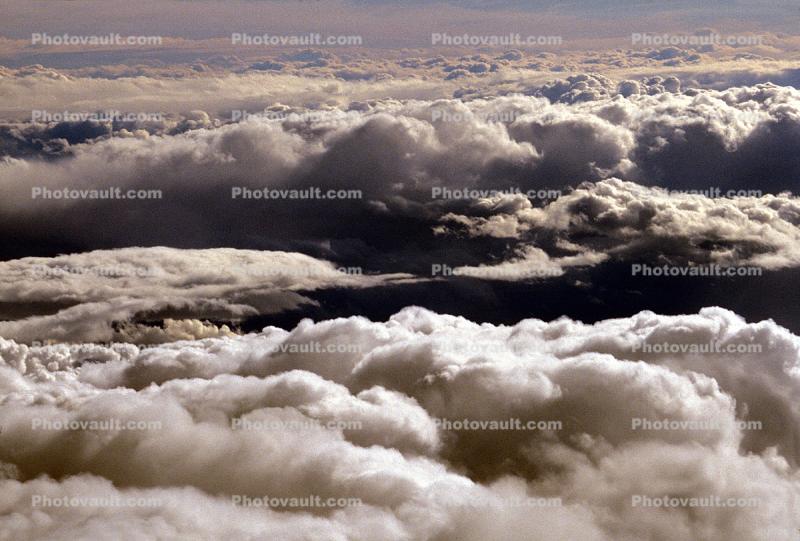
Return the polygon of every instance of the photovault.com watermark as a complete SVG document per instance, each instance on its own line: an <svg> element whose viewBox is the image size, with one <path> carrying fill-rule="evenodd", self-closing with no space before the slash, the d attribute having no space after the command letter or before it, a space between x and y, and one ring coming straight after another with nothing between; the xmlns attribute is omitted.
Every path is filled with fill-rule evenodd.
<svg viewBox="0 0 800 541"><path fill-rule="evenodd" d="M645 495L632 495L631 500L632 507L651 508L729 508L738 507L743 508L756 507L760 506L761 502L760 498L754 497L732 497L724 498L718 495L713 495L697 497L678 497L666 495L659 497L652 497Z"/></svg>
<svg viewBox="0 0 800 541"><path fill-rule="evenodd" d="M319 187L311 187L300 189L275 189L266 187L253 189L245 187L231 187L231 199L254 200L344 200L362 199L362 191L355 189L332 189L324 190Z"/></svg>
<svg viewBox="0 0 800 541"><path fill-rule="evenodd" d="M511 110L490 112L458 111L452 111L440 108L435 108L431 110L431 122L461 123L473 121L477 119L487 123L512 123L528 112Z"/></svg>
<svg viewBox="0 0 800 541"><path fill-rule="evenodd" d="M292 421L274 420L255 420L239 418L235 418L231 420L231 430L261 431L297 431L302 432L306 431L353 430L363 430L363 424L361 421L349 420L333 420L323 422L317 419L291 420Z"/></svg>
<svg viewBox="0 0 800 541"><path fill-rule="evenodd" d="M115 187L87 189L79 189L66 187L57 189L53 189L42 186L33 186L31 189L31 198L35 200L37 199L48 200L147 200L162 199L163 195L161 189L143 189L137 190L133 189L125 190L119 187Z"/></svg>
<svg viewBox="0 0 800 541"><path fill-rule="evenodd" d="M453 268L445 264L433 264L431 268L431 276L436 277L463 277L493 279L516 278L533 278L558 277L562 275L563 271L559 268L555 266L543 266L527 265L523 268L511 266L491 266L469 267L459 267Z"/></svg>
<svg viewBox="0 0 800 541"><path fill-rule="evenodd" d="M433 350L437 352L447 353L476 354L503 353L515 350L515 347L507 343L478 341L468 341L437 342L433 343Z"/></svg>
<svg viewBox="0 0 800 541"><path fill-rule="evenodd" d="M235 506L246 507L284 509L291 508L334 508L357 507L362 506L362 501L360 498L348 497L323 497L319 495L310 495L299 497L273 497L266 495L259 497L253 497L245 495L231 495L231 503Z"/></svg>
<svg viewBox="0 0 800 541"><path fill-rule="evenodd" d="M103 35L73 35L69 34L53 35L46 33L31 33L31 45L74 46L144 46L161 45L163 41L163 36L153 36L133 35L123 36L118 33L111 33Z"/></svg>
<svg viewBox="0 0 800 541"><path fill-rule="evenodd" d="M438 186L431 189L431 198L435 200L437 199L448 200L470 200L483 199L502 196L506 196L523 195L531 199L546 200L554 200L559 198L562 194L561 190L549 189L532 189L523 191L519 187L515 187L501 190L495 189L474 189L470 188L458 189L452 189Z"/></svg>
<svg viewBox="0 0 800 541"><path fill-rule="evenodd" d="M231 45L256 46L280 46L299 47L318 46L322 47L327 46L359 46L363 44L363 37L359 35L324 35L320 33L310 32L312 33L288 35L273 35L267 34L253 35L246 33L231 33Z"/></svg>
<svg viewBox="0 0 800 541"><path fill-rule="evenodd" d="M435 46L439 45L444 46L498 47L517 46L521 47L528 46L548 46L561 45L563 42L563 37L558 35L528 35L523 37L518 33L512 33L501 35L488 35L464 34L454 35L447 33L431 33L431 45Z"/></svg>
<svg viewBox="0 0 800 541"><path fill-rule="evenodd" d="M84 353L86 344L66 342L61 339L44 338L30 341L29 345L33 348L57 346L61 352L66 349L71 355ZM154 349L159 348L164 346L164 344L135 344L128 342L92 341L92 345L105 347L113 349L116 348L129 348L134 347L139 350Z"/></svg>
<svg viewBox="0 0 800 541"><path fill-rule="evenodd" d="M651 353L661 354L661 353L684 354L740 354L761 353L764 345L755 343L729 343L717 340L713 340L705 343L682 343L670 342L650 343L643 340L633 344L631 348L633 352Z"/></svg>
<svg viewBox="0 0 800 541"><path fill-rule="evenodd" d="M245 110L232 110L230 119L234 122L253 120L259 120L283 122L299 122L308 123L331 122L350 123L363 117L363 113L359 111L337 111L317 110L298 112L276 111L264 111L252 113Z"/></svg>
<svg viewBox="0 0 800 541"><path fill-rule="evenodd" d="M760 267L752 266L722 266L717 264L703 265L681 266L670 265L654 266L646 264L631 264L631 276L654 277L745 277L762 276L764 270Z"/></svg>
<svg viewBox="0 0 800 541"><path fill-rule="evenodd" d="M702 189L680 189L658 188L669 195L699 195L713 199L722 198L755 197L763 197L763 191L756 189L734 189L724 190L720 187L710 187Z"/></svg>
<svg viewBox="0 0 800 541"><path fill-rule="evenodd" d="M761 35L746 34L742 35L722 35L717 33L697 34L673 34L665 33L661 34L649 33L631 33L631 45L660 46L700 46L715 45L719 46L723 45L728 46L755 46L764 44L765 36Z"/></svg>
<svg viewBox="0 0 800 541"><path fill-rule="evenodd" d="M364 274L363 267L331 267L300 265L301 266L278 265L261 265L256 264L234 267L226 267L235 274L242 274L253 277L293 277L316 278L325 278L334 279L338 277L359 276Z"/></svg>
<svg viewBox="0 0 800 541"><path fill-rule="evenodd" d="M295 343L297 342L275 344L268 349L273 353L304 354L321 354L344 353L361 353L363 349L362 344L346 343L323 343L315 341Z"/></svg>
<svg viewBox="0 0 800 541"><path fill-rule="evenodd" d="M656 420L644 418L631 418L631 429L635 431L639 430L644 431L722 431L722 426L718 419L692 420ZM736 426L741 430L763 430L763 425L761 421L757 421L735 420Z"/></svg>
<svg viewBox="0 0 800 541"><path fill-rule="evenodd" d="M137 420L125 420L117 418L97 419L88 420L84 419L65 419L31 418L31 430L56 431L140 431L159 430L163 427L161 421L155 420L151 421Z"/></svg>
<svg viewBox="0 0 800 541"><path fill-rule="evenodd" d="M31 120L34 122L84 122L88 121L105 122L136 122L159 121L163 120L164 116L162 113L150 112L123 112L115 110L90 112L75 112L66 110L58 112L53 112L45 110L31 110Z"/></svg>
<svg viewBox="0 0 800 541"><path fill-rule="evenodd" d="M121 265L103 265L81 266L64 265L54 266L39 264L37 265L32 265L26 272L36 277L49 277L62 278L70 276L91 276L111 278L136 277L143 278L164 276L164 271L158 268L140 267L136 267Z"/></svg>
<svg viewBox="0 0 800 541"><path fill-rule="evenodd" d="M513 418L497 420L487 420L465 419L456 420L437 418L433 418L434 423L437 428L447 431L553 431L562 430L563 426L562 422L557 420L533 420L523 421L517 418Z"/></svg>
<svg viewBox="0 0 800 541"><path fill-rule="evenodd" d="M117 496L101 497L53 496L38 494L31 496L31 506L35 508L117 508L136 507L157 508L163 506L163 502L160 498L128 497L121 497Z"/></svg>

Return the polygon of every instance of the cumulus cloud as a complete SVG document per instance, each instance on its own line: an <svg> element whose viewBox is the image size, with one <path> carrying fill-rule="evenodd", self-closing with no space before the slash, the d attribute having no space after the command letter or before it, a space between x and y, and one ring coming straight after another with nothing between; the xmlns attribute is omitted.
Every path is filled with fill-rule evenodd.
<svg viewBox="0 0 800 541"><path fill-rule="evenodd" d="M442 217L444 225L438 230L441 234L463 232L469 235L520 239L527 242L520 250L524 252L512 263L491 267L499 273L511 265L547 270L548 266L563 267L601 263L610 256L629 261L681 264L715 264L723 266L754 266L766 269L795 268L800 264L800 216L797 198L786 194L755 197L717 197L712 193L686 193L646 187L616 179L609 179L598 183L584 185L544 207L535 208L527 198L520 196L500 196L475 203L472 216L449 214ZM548 237L547 244L553 249L565 250L575 254L554 260L541 250L528 242Z"/></svg>
<svg viewBox="0 0 800 541"><path fill-rule="evenodd" d="M3 486L6 529L22 537L81 536L111 524L122 532L139 527L155 536L171 532L238 535L267 532L290 539L480 539L484 538L525 539L538 532L553 539L707 538L712 539L789 539L797 527L797 433L800 427L796 409L800 339L772 322L749 323L726 309L710 308L693 315L659 316L651 312L587 325L564 318L548 323L530 318L510 327L484 324L409 307L382 324L356 317L314 323L307 320L290 332L268 327L259 333L179 342L143 349L133 345L28 346L1 339L0 460L5 464ZM300 498L310 495L352 499L350 506L271 509L232 505L232 496ZM642 507L632 502L640 497L717 497L751 502L741 507ZM110 510L100 504L69 507L32 507L43 498L150 498L158 503ZM456 430L443 421L499 421L512 418L535 423L547 420L561 424L529 430ZM137 430L45 430L46 423L108 420L161 423ZM706 430L634 429L632 418L681 424L712 423ZM688 345L720 343L720 351L692 351ZM653 351L642 346L666 343L679 349ZM320 349L289 348L311 343ZM742 425L758 420L758 431Z"/></svg>
<svg viewBox="0 0 800 541"><path fill-rule="evenodd" d="M444 215L464 215L478 197L436 197L433 190L519 190L534 200L541 189L568 191L586 181L601 181L613 176L639 184L677 189L759 190L771 194L796 191L798 173L798 93L794 88L762 85L717 91L690 89L682 91L675 80L657 78L634 91L632 82L624 82L622 95L597 94L586 100L576 97L606 83L597 76L548 90L568 99L516 95L492 98L354 102L347 108L298 109L289 105L272 105L270 116L223 124L200 112L194 114L197 129L166 127L140 137L106 137L68 146L68 156L57 159L6 158L0 167L0 183L8 195L1 204L0 225L14 239L5 246L6 258L22 255L32 245L59 252L97 248L97 232L110 220L118 225L103 235L104 247L162 244L184 247L224 246L301 252L364 266L370 261L375 271L410 271L424 264L418 246L438 246L435 230ZM91 190L109 187L110 178L119 189L162 190L159 199L135 201L55 198L40 195L67 188ZM268 201L234 197L233 190L299 190L311 188L357 192L352 198ZM481 264L485 247L471 248L464 242L469 265ZM495 220L484 226L509 232L515 224Z"/></svg>
<svg viewBox="0 0 800 541"><path fill-rule="evenodd" d="M440 6L401 39L422 35L426 46L414 49L238 47L193 25L190 37L177 37L189 3L153 22L170 28L161 46L81 51L66 46L32 47L26 38L0 41L0 114L0 539L157 538L406 541L552 540L795 540L800 529L800 337L796 281L800 258L800 99L797 37L765 31L756 46L652 44L632 49L629 20L604 37L570 37L568 48L428 47L429 28L448 20L437 32L476 20L472 6ZM239 10L212 5L214 28L282 27L290 14L303 28L317 7L244 2ZM758 281L736 277L659 279L630 276L634 265L755 266L764 271ZM390 27L403 10L380 8L382 23L357 6L339 5L332 23L349 32L368 19L365 38L400 39ZM526 14L507 3L479 13L484 31L524 24ZM536 13L542 29L589 35L569 16ZM138 7L103 5L96 14L128 27ZM709 35L719 30L683 28L676 36ZM21 29L32 22L15 6Z"/></svg>

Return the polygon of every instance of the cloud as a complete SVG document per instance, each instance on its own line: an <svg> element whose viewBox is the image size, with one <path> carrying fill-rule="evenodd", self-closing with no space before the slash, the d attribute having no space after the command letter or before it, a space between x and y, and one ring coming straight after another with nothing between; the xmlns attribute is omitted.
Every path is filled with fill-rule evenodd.
<svg viewBox="0 0 800 541"><path fill-rule="evenodd" d="M59 30L46 29L48 16L11 0L15 28L0 47L0 221L0 539L138 538L461 541L546 539L606 541L795 539L800 528L800 326L796 282L800 258L800 104L797 36L778 33L789 24L785 9L754 0L736 6L741 20L696 9L682 1L666 18L584 1L541 13L539 2L442 2L438 7L345 1L321 6L279 2L189 3L165 7L148 31L164 35L160 47L83 49L30 45L28 31L78 30L75 13L59 13ZM362 34L366 46L326 48L238 47L220 32L299 31L318 22L322 8L327 32ZM432 32L460 34L467 23L474 34L546 31L561 36L553 48L431 46ZM632 270L637 265L709 266L759 266L760 277L638 277ZM677 39L727 33L761 34L755 46L653 44L635 48L634 35L664 30ZM132 35L143 20L135 2L97 4L94 24ZM94 196L111 187L119 197Z"/></svg>
<svg viewBox="0 0 800 541"><path fill-rule="evenodd" d="M487 268L487 274L494 269L499 277L513 265L522 270L543 271L578 265L595 265L613 257L628 261L681 265L695 264L760 267L769 270L798 266L800 259L798 249L800 216L797 198L786 194L755 197L718 197L712 193L684 193L646 187L616 179L610 179L597 183L584 185L544 207L535 207L523 196L499 196L474 203L472 216L451 214L443 216L439 234L463 232L469 235L521 239L520 256L509 262ZM540 244L574 254L556 260L531 243L536 238ZM506 279L516 278L512 272Z"/></svg>
<svg viewBox="0 0 800 541"><path fill-rule="evenodd" d="M384 238L353 220L348 236L364 240L332 244L308 244L299 246L328 260L293 252L228 249L121 248L47 258L31 257L0 262L0 309L6 321L0 322L0 335L22 342L69 341L156 343L229 334L244 322L248 329L260 329L267 322L263 317L294 313L325 305L360 303L358 293L347 293L361 289L395 300L451 277L484 281L535 283L617 283L604 273L624 272L630 277L634 265L694 267L753 267L762 274L796 270L800 263L800 207L791 194L717 197L712 193L682 193L611 178L595 183L586 183L543 205L520 193L445 202L398 203L400 196L387 197L387 207L370 212L387 223L400 223L420 239L433 238L433 248L409 247L400 266L394 260L396 231ZM383 120L360 135L355 143L348 138L322 168L336 177L335 168L351 162L348 153L382 152ZM348 177L373 198L380 198L382 186L369 186L372 167ZM405 127L405 144L433 135L420 124L410 121ZM403 178L405 165L383 163L383 178ZM376 314L377 306L363 305L364 314ZM324 300L326 291L342 294ZM407 215L402 222L393 214ZM413 245L413 235L404 240ZM451 309L461 309L455 300Z"/></svg>
<svg viewBox="0 0 800 541"><path fill-rule="evenodd" d="M262 333L179 342L141 350L134 345L28 346L1 339L0 460L5 464L4 509L18 517L9 527L20 536L81 535L111 523L122 532L140 525L146 532L293 532L285 538L321 538L321 529L344 538L481 539L488 535L521 540L538 531L555 539L685 538L706 535L711 539L753 539L765 532L780 540L800 526L790 504L798 496L796 439L800 424L796 410L799 338L771 322L748 323L729 311L711 307L693 315L660 316L651 312L587 325L564 318L549 323L532 319L508 327L480 323L409 307L381 324L357 317L302 324L290 332L268 327ZM277 510L231 506L231 495L299 497L310 494L358 499L362 504L332 509L306 506ZM101 505L31 508L33 495L84 497L148 497L161 501L152 507L124 505L112 515ZM711 496L756 502L744 507L665 508L633 506L633 496L690 498ZM511 418L528 421L560 421L560 429L520 430L451 430L440 421L498 421ZM105 421L161 422L158 428L110 431L33 429L33 423ZM708 430L633 430L632 418L685 423L713 423ZM709 343L751 346L747 353L693 352L687 346ZM561 499L556 508L510 504L533 498ZM643 351L643 344L665 344L686 348L684 353ZM290 345L317 343L323 350L291 350ZM338 344L358 346L332 354L326 347ZM743 429L745 421L760 421L759 430ZM189 521L199 507L204 518ZM352 424L330 427L331 420Z"/></svg>
<svg viewBox="0 0 800 541"><path fill-rule="evenodd" d="M613 177L643 185L680 189L760 190L772 194L795 190L799 170L792 148L800 140L797 122L798 94L793 88L762 85L717 91L689 89L679 93L676 80L654 78L635 92L624 86L626 97L596 92L587 102L574 96L608 86L601 78L579 78L563 88L553 85L550 99L518 95L493 98L358 102L345 109L332 107L304 110L286 105L273 107L268 113L278 116L224 124L202 112L163 124L151 135L143 128L136 137L106 137L68 146L68 156L52 160L7 158L0 167L0 183L6 190L0 224L14 240L6 246L6 258L29 254L31 246L55 246L58 253L97 249L97 232L111 220L118 226L103 234L103 248L163 244L186 248L220 246L301 252L386 272L418 270L424 263L417 246L440 243L434 232L444 216L464 216L476 198L433 197L433 190L557 190L566 192L586 181L596 182ZM235 189L284 189L359 190L357 199L272 201L236 199L231 193ZM161 190L157 200L130 201L33 197L32 190L99 189L108 187L111 179L118 189ZM463 242L469 265L479 265L486 247L470 247ZM489 226L513 235L513 223L493 221Z"/></svg>
<svg viewBox="0 0 800 541"><path fill-rule="evenodd" d="M230 334L228 326L217 327L193 318L238 321L248 316L280 312L315 302L300 293L328 288L344 288L373 286L402 276L370 276L301 254L227 249L186 250L158 247L99 251L48 258L27 258L0 263L0 304L18 315L13 320L0 322L0 335L23 342L70 341L122 341L146 344ZM146 323L163 321L163 329Z"/></svg>

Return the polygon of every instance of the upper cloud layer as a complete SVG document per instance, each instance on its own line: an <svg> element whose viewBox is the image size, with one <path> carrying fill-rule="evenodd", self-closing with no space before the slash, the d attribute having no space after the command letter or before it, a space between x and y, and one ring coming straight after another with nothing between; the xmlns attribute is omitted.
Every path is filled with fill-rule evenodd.
<svg viewBox="0 0 800 541"><path fill-rule="evenodd" d="M684 91L662 78L654 91L554 104L549 99L517 95L486 99L351 103L349 108L302 109L275 105L265 117L227 124L200 113L192 115L195 130L170 121L159 127L126 128L129 137L105 137L72 145L66 137L56 154L66 154L58 159L7 158L0 166L0 184L8 195L0 205L0 227L10 235L6 257L30 254L30 246L78 252L98 247L98 231L103 230L102 247L165 244L182 247L226 246L293 251L358 264L378 271L409 270L422 264L418 246L443 248L432 232L444 215L465 215L481 195L451 196L460 190L522 190L538 207L540 191L567 192L585 181L599 181L613 176L640 184L679 189L753 190L774 194L795 190L800 173L800 94L792 88L763 85L716 91ZM162 196L156 200L67 199L41 195L67 189L102 189L110 185L123 189L159 189ZM233 194L262 189L351 190L358 198L257 201ZM580 79L563 88L562 96L591 91L590 79ZM487 247L472 248L464 241L465 263L478 264ZM513 223L493 223L513 236ZM392 261L407 265L402 269L388 268ZM32 129L17 128L15 139Z"/></svg>

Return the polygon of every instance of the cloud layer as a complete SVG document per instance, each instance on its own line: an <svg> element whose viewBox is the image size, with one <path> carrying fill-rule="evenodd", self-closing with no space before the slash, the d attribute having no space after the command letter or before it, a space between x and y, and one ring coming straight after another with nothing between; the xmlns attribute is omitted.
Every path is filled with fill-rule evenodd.
<svg viewBox="0 0 800 541"><path fill-rule="evenodd" d="M798 359L800 339L769 321L751 325L727 310L708 308L695 315L666 317L649 312L587 326L564 318L550 323L529 319L512 326L495 326L409 307L382 324L356 317L315 323L306 320L290 332L272 328L245 336L213 338L140 349L133 345L31 347L1 340L0 460L4 463L4 529L17 537L80 536L112 523L119 532L142 531L151 536L277 535L287 539L527 539L537 532L551 539L762 539L791 539L798 527L797 430ZM303 497L309 495L356 498L362 503L333 510L314 507L274 510L231 505L231 496ZM163 504L151 507L123 506L112 515L103 505L31 509L31 496L65 496L153 498ZM665 497L751 498L747 507L663 508L634 506L634 496ZM440 420L498 421L512 418L525 422L559 421L559 430L448 430ZM106 431L41 429L47 422L105 420L160 422L159 429ZM632 418L714 424L714 430L633 430ZM309 421L360 423L337 429L283 427L264 430L266 424ZM653 353L645 344L684 344L685 353ZM560 505L553 507L519 505L523 498L560 498ZM716 342L726 353L692 353L687 346ZM759 430L741 428L744 421L760 421ZM728 354L730 346L749 348L749 353ZM298 346L311 343L322 349L303 352ZM232 428L232 420L250 424L250 429Z"/></svg>
<svg viewBox="0 0 800 541"><path fill-rule="evenodd" d="M419 247L430 253L444 246L433 232L445 216L463 216L488 204L480 194L498 190L519 190L530 199L503 199L510 205L542 207L553 199L538 199L536 194L565 194L550 212L576 201L571 191L585 181L599 182L612 177L648 186L738 194L795 192L800 172L799 94L794 88L763 85L716 90L681 90L679 80L653 79L648 86L587 76L530 92L544 97L517 95L493 98L392 101L383 100L310 110L287 106L273 106L264 117L232 123L198 112L189 117L136 127L111 126L97 138L86 139L87 124L8 127L15 151L0 166L0 185L8 195L0 205L0 226L13 239L5 248L6 256L71 252L138 245L164 244L185 248L220 246L303 252L313 256L367 266L378 272L407 271L422 264ZM781 210L765 209L793 227L793 199L783 196L729 204L754 207L742 217L721 214L717 221L732 220L752 238L760 220L754 208L764 205L780 205ZM354 198L266 201L235 196L233 190L272 190L311 189L352 191ZM57 198L51 194L60 190L98 190L111 186L125 190L161 190L159 199L137 201ZM464 241L465 263L476 264L487 247ZM515 224L498 216L490 226L506 237L516 237ZM720 212L727 202L701 203L710 212ZM447 196L460 190L479 190L464 198ZM626 96L604 92L611 85L618 85ZM495 209L489 214L514 215L510 209ZM603 227L628 227L632 224L611 222ZM115 128L122 137L107 137ZM42 160L41 152L55 152ZM116 223L112 231L102 225Z"/></svg>
<svg viewBox="0 0 800 541"><path fill-rule="evenodd" d="M252 539L365 541L592 540L794 540L800 530L800 294L796 287L800 263L800 103L797 36L777 33L780 9L741 4L739 14L761 12L756 22L726 20L726 32L762 33L759 46L631 46L629 32L682 27L679 38L707 36L718 30L686 26L687 2L670 8L670 17L617 17L601 2L587 26L609 26L592 36L569 8L541 12L511 1L477 10L474 2L364 7L364 3L305 4L192 2L163 7L150 32L175 28L161 46L81 51L28 44L29 18L18 15L12 35L0 41L0 338L0 539ZM220 32L286 24L295 30L318 20L317 10L328 10L329 31L385 28L381 40L424 38L424 47L394 51L365 47L293 50L234 47ZM552 33L570 27L567 43L555 48L426 46L430 34L465 23L508 30L532 20ZM638 276L635 267L695 270L713 265L756 269L757 276ZM94 5L98 21L112 13L120 31L140 21L138 3ZM197 23L181 38L182 22L200 3L213 30ZM389 23L410 9L419 14L406 37ZM71 29L71 10L57 24Z"/></svg>
<svg viewBox="0 0 800 541"><path fill-rule="evenodd" d="M120 341L142 343L163 342L183 338L197 338L231 332L193 319L239 321L249 316L275 313L315 302L301 293L328 288L354 288L376 286L404 276L366 276L357 268L344 268L297 253L267 252L228 249L182 250L160 247L147 249L130 248L112 251L97 251L53 258L27 258L0 263L0 306L4 307L8 320L0 322L0 335L27 343L52 341L95 342ZM164 328L136 324L135 320L164 322Z"/></svg>

